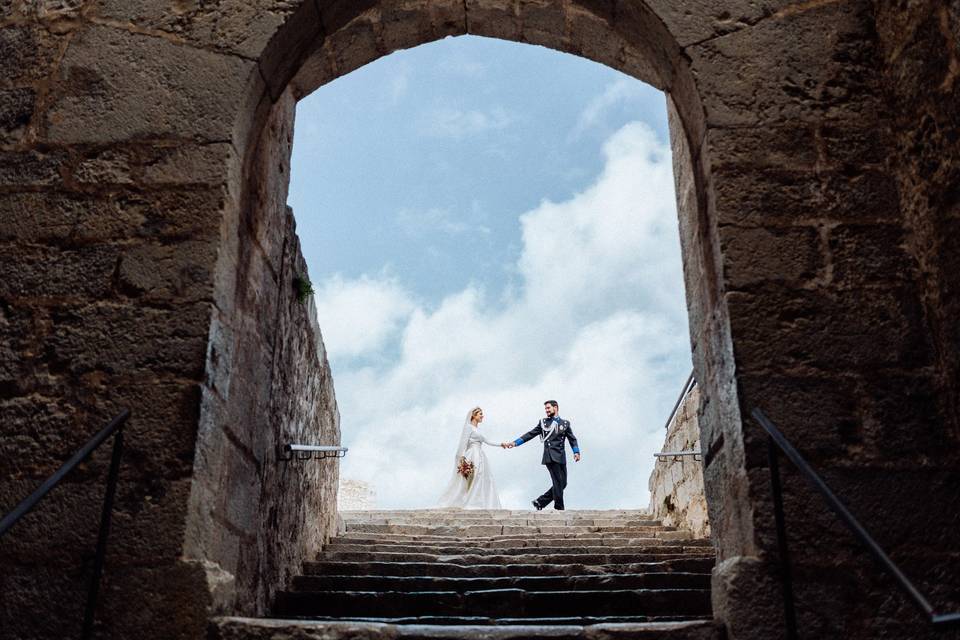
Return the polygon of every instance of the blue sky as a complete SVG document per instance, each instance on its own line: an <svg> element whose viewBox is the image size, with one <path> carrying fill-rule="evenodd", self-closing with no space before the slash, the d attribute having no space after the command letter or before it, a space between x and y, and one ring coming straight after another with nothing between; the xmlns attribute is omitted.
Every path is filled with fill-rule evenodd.
<svg viewBox="0 0 960 640"><path fill-rule="evenodd" d="M530 428L542 412L542 400L556 396L581 439L585 459L570 471L569 508L647 506L647 478L663 438L662 424L691 367L663 93L601 65L544 48L463 36L391 54L321 88L298 104L289 199L317 294L314 299L331 362L342 419L343 443L351 448L341 474L371 483L384 507L429 507L446 481L462 417L473 405L482 404L488 417L482 428L495 440L511 438ZM522 509L547 486L536 443L510 451L488 450L505 505Z"/></svg>

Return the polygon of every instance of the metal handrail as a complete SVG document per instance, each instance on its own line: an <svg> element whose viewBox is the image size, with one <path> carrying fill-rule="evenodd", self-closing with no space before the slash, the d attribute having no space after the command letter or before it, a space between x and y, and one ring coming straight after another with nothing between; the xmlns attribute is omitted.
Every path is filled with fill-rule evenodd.
<svg viewBox="0 0 960 640"><path fill-rule="evenodd" d="M898 585L914 603L928 618L930 623L939 629L960 627L960 612L943 614L936 613L933 606L885 552L840 499L792 445L783 434L765 415L760 409L755 408L750 414L768 434L768 448L778 541L780 552L781 575L784 585L784 599L788 638L793 640L797 638L796 620L792 592L792 580L790 573L778 459L778 449L789 459L805 478L824 498L828 505L867 549L886 572L893 576Z"/></svg>
<svg viewBox="0 0 960 640"><path fill-rule="evenodd" d="M658 458L671 458L669 457L678 458L688 456L693 456L696 461L696 456L702 456L702 451L697 451L689 450L687 451L681 451L677 452L671 451L654 453L653 455Z"/></svg>
<svg viewBox="0 0 960 640"><path fill-rule="evenodd" d="M96 548L93 571L89 585L81 637L86 640L92 637L94 617L106 551L106 547L123 448L123 428L130 415L130 409L125 409L94 436L54 473L33 492L0 520L0 536L4 535L44 497L108 438L114 434L114 440Z"/></svg>
<svg viewBox="0 0 960 640"><path fill-rule="evenodd" d="M692 369L688 377L675 404L670 413L664 426L664 430L668 429L678 409L685 398L692 388L696 385L696 380Z"/></svg>
<svg viewBox="0 0 960 640"><path fill-rule="evenodd" d="M304 460L311 459L316 452L317 459L334 458L344 458L348 450L348 447L325 445L317 445L287 444L278 450L278 459L285 461L289 461L295 457L299 460Z"/></svg>

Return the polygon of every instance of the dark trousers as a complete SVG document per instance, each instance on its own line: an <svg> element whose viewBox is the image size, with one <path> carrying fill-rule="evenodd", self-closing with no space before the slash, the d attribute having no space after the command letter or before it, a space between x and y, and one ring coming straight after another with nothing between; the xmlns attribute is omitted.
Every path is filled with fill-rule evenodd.
<svg viewBox="0 0 960 640"><path fill-rule="evenodd" d="M546 492L536 499L536 503L543 509L553 501L555 510L564 510L563 493L567 483L567 470L565 464L552 462L545 465L551 477L552 485Z"/></svg>

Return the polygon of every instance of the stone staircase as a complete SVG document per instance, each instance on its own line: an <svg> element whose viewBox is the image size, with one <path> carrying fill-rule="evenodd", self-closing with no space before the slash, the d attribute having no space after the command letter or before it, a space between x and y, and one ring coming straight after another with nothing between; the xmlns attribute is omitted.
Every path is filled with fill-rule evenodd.
<svg viewBox="0 0 960 640"><path fill-rule="evenodd" d="M663 526L642 511L587 511L544 512L428 510L343 512L344 529L294 581L291 590L278 594L272 620L219 619L212 636L225 639L378 637L431 638L497 637L597 638L624 634L639 638L712 639L721 637L711 621L710 573L715 557L708 541L692 539L688 533Z"/></svg>

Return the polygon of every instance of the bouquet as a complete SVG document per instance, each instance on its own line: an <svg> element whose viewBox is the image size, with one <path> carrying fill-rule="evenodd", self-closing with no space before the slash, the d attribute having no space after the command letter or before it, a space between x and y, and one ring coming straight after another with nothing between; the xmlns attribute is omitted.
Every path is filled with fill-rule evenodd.
<svg viewBox="0 0 960 640"><path fill-rule="evenodd" d="M474 466L473 462L469 461L464 457L461 457L457 467L457 473L465 478L469 480L472 476L474 472Z"/></svg>

